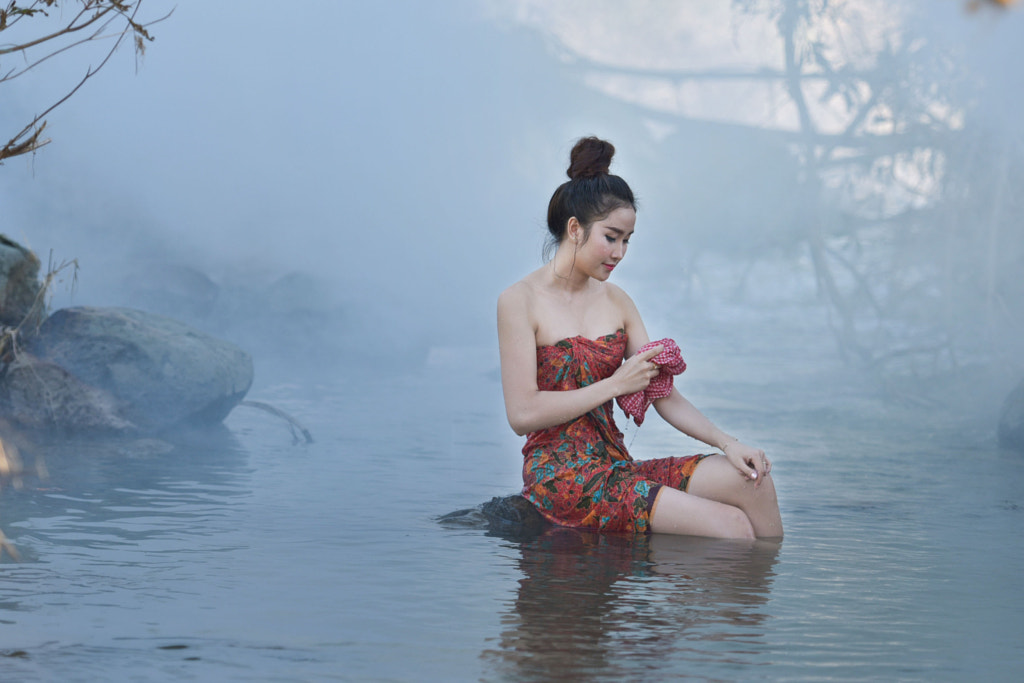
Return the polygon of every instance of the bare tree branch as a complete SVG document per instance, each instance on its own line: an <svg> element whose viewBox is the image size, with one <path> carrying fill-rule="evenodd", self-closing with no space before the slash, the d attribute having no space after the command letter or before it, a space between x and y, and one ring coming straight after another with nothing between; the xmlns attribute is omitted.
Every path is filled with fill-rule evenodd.
<svg viewBox="0 0 1024 683"><path fill-rule="evenodd" d="M0 76L0 83L15 79L34 69L43 63L66 52L92 42L111 39L113 44L98 65L88 67L84 76L62 96L30 121L0 148L0 164L7 158L33 153L51 141L42 137L48 115L69 99L89 80L105 66L127 37L132 36L136 54L143 54L146 42L154 40L147 28L169 17L170 13L154 21L143 23L136 19L143 0L132 2L124 0L77 0L79 7L69 21L62 21L59 29L47 33L40 37L0 48L0 56L19 53L27 56L28 51L41 46L52 46L51 51L20 69L11 69ZM23 20L39 16L49 16L47 10L58 8L59 0L37 0L24 8L13 0L4 8L0 8L0 32L8 29ZM81 38L76 37L87 28L92 32ZM109 29L117 21L121 26L110 33ZM62 40L74 37L69 43L60 44Z"/></svg>

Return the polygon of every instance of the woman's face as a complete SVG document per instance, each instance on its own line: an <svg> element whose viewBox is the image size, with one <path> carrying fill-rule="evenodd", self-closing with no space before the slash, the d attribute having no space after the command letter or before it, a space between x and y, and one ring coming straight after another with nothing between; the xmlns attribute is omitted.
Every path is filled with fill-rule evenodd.
<svg viewBox="0 0 1024 683"><path fill-rule="evenodd" d="M579 241L576 256L576 268L584 270L589 276L602 281L607 280L613 270L624 257L631 237L635 228L636 215L634 209L627 207L621 207L614 210L603 219L594 222L590 228L589 237L586 237L581 227L577 232Z"/></svg>

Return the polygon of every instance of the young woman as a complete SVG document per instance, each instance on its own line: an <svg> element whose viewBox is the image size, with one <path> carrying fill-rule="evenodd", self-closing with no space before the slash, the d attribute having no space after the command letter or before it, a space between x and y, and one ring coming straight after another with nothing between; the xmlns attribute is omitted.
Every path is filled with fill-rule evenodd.
<svg viewBox="0 0 1024 683"><path fill-rule="evenodd" d="M645 391L664 370L652 359L664 360L667 343L639 351L651 341L633 301L608 278L625 255L636 222L636 202L627 182L608 172L615 148L608 142L584 137L572 149L567 181L554 192L548 208L548 227L557 248L551 261L502 292L498 301L498 326L503 391L508 419L515 433L529 436L524 449L523 494L554 524L614 531L653 532L731 538L782 537L783 529L766 453L723 433L675 389L652 404L661 417L681 432L723 451L718 454L633 461L613 420L612 400Z"/></svg>

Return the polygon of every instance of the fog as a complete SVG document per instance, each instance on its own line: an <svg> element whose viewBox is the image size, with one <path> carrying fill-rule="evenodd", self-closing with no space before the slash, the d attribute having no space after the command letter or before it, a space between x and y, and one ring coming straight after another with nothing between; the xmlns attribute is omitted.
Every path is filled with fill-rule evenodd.
<svg viewBox="0 0 1024 683"><path fill-rule="evenodd" d="M149 20L174 12L149 30L156 37L140 59L127 46L47 121L52 142L33 156L11 159L0 170L0 229L46 258L78 260L75 290L67 277L54 293L53 305L131 305L171 314L255 350L258 374L284 353L319 362L340 354L421 363L431 348L494 346L494 301L499 291L541 263L546 202L563 177L569 148L581 134L608 137L619 149L612 169L629 181L641 200L637 234L618 279L656 321L671 301L714 312L716 306L774 307L814 318L835 333L822 341L883 377L921 372L948 373L969 364L1001 367L1004 379L1021 376L1024 232L1019 194L1024 158L1021 117L1024 9L1001 10L992 3L853 0L803 8L800 2L450 2L170 3L146 0L142 11ZM69 88L102 54L84 48L4 86L0 124L11 133ZM787 62L786 37L789 29L796 49Z"/></svg>

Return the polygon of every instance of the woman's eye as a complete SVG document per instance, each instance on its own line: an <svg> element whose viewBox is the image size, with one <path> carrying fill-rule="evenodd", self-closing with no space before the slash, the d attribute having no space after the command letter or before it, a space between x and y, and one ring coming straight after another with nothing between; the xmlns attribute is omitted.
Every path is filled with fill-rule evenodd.
<svg viewBox="0 0 1024 683"><path fill-rule="evenodd" d="M611 236L606 236L606 239L608 243L613 243L615 242L615 238Z"/></svg>

